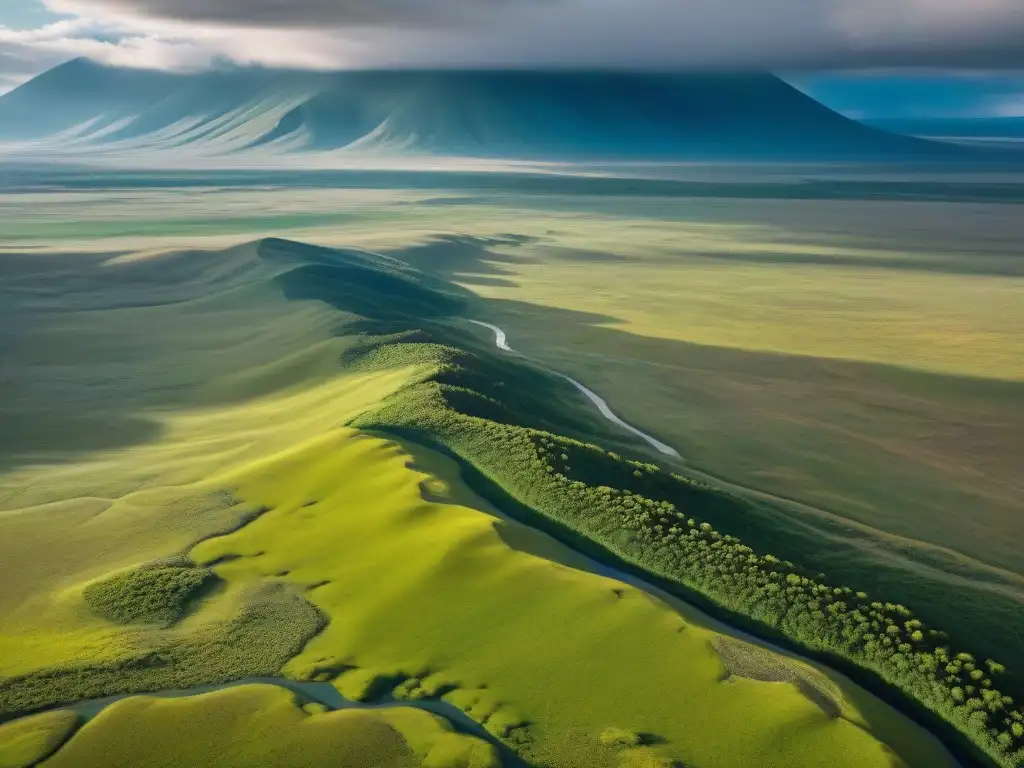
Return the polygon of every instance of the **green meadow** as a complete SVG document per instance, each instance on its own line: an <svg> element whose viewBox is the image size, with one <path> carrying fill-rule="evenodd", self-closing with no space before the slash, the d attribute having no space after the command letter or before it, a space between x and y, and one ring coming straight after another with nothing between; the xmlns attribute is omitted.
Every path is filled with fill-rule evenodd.
<svg viewBox="0 0 1024 768"><path fill-rule="evenodd" d="M71 735L78 724L77 714L68 710L57 710L48 713L36 715L0 725L0 765L4 768L28 768L39 763L54 753Z"/></svg>
<svg viewBox="0 0 1024 768"><path fill-rule="evenodd" d="M41 763L48 768L99 765L121 768L211 765L226 766L313 767L450 768L496 768L500 765L494 747L475 738L455 733L444 719L422 711L396 707L365 711L355 710L323 711L314 704L301 702L292 692L270 685L247 685L184 698L133 697L116 702L79 729L52 758Z"/></svg>
<svg viewBox="0 0 1024 768"><path fill-rule="evenodd" d="M0 559L9 567L0 592L0 721L0 766L46 764L190 765L211 754L222 764L493 766L494 747L415 707L325 712L274 686L245 686L181 699L125 698L83 725L58 708L81 700L274 677L331 683L347 698L372 704L439 700L460 709L531 766L953 766L931 728L966 760L1012 766L1024 741L1019 719L1022 595L1019 455L1022 403L1020 266L1013 206L974 204L989 229L981 240L950 225L957 202L717 200L294 189L210 190L145 190L128 210L115 190L4 195L0 259ZM552 369L574 376L601 394L621 417L679 449L681 461L648 454L643 444L605 422ZM236 245L268 230L309 241L366 248L391 257L316 249L274 240ZM493 339L461 317L496 322L533 365L494 351ZM608 577L607 564L647 574L667 591L655 595ZM169 740L167 718L189 731ZM729 627L770 637L787 651Z"/></svg>
<svg viewBox="0 0 1024 768"><path fill-rule="evenodd" d="M403 681L406 690L438 692L519 748L530 763L589 766L617 764L619 750L608 750L600 736L607 727L646 733L653 755L697 765L889 764L896 757L877 742L880 737L910 764L944 758L904 720L840 678L834 684L841 717L834 717L793 685L779 685L728 674L700 615L663 605L634 590L592 575L572 552L530 530L496 521L478 499L473 507L425 501L421 485L430 482L432 496L445 498L458 477L457 467L423 450L344 431L306 451L294 451L235 480L242 496L273 506L273 510L236 534L203 543L191 555L199 564L211 564L230 585L287 573L286 580L316 587L308 597L331 618L327 626L283 671L292 677L332 679L352 699L380 681ZM753 722L729 715L741 711L758 712ZM338 550L343 541L359 542L355 549ZM335 477L361 478L337 487Z"/></svg>
<svg viewBox="0 0 1024 768"><path fill-rule="evenodd" d="M109 379L118 397L107 409L149 423L146 432L125 431L115 445L91 446L28 435L30 450L8 429L3 525L4 561L16 566L17 578L4 583L2 706L9 715L100 696L235 680L256 674L333 680L348 697L362 699L395 686L409 695L443 696L536 761L560 765L611 765L684 759L698 765L766 764L943 764L944 753L922 729L840 676L834 682L841 717L824 710L797 687L726 674L707 618L681 605L667 605L587 571L585 560L539 533L498 519L490 506L461 485L455 465L428 450L360 433L344 425L427 372L422 363L372 370L340 362L359 337L333 335L350 318L320 302L286 299L274 279L295 266L256 257L254 248L90 263L57 256L32 257L8 286L36 295L32 336L15 359L40 410L60 383ZM75 762L123 729L103 723L144 716L125 703L85 727L54 760ZM45 290L55 272L76 272L80 289L55 304ZM601 734L611 727L651 735L625 751L602 743ZM151 276L176 273L175 284L162 280L146 307L129 300ZM205 578L180 578L181 571L206 564L217 583L193 595ZM95 406L59 391L67 406ZM193 341L198 328L212 329L200 345ZM721 743L738 743L723 755Z"/></svg>

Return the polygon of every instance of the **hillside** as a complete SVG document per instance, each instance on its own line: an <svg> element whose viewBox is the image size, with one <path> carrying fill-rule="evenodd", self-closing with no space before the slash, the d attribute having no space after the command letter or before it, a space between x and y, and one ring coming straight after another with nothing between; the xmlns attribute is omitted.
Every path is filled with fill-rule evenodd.
<svg viewBox="0 0 1024 768"><path fill-rule="evenodd" d="M0 141L42 152L95 155L188 150L206 155L282 156L334 153L382 155L408 154L530 160L875 159L945 157L944 147L876 130L842 117L768 73L647 73L587 71L359 71L324 73L239 69L186 75L108 68L80 58L53 69L0 98Z"/></svg>
<svg viewBox="0 0 1024 768"><path fill-rule="evenodd" d="M634 461L594 444L614 439L571 384L522 358L497 351L465 320L473 294L386 256L268 239L229 250L113 258L29 257L8 262L5 310L16 322L7 395L19 408L4 410L0 554L16 574L0 591L1 719L113 694L185 689L264 676L331 685L351 700L383 703L392 699L450 704L531 764L562 766L671 765L676 758L701 766L945 766L949 758L922 729L843 675L761 645L693 608L694 601L728 621L834 665L924 721L982 764L1016 765L1021 713L1000 692L1011 679L996 661L981 662L885 592L836 580L764 548L764 509L647 463L637 441Z"/></svg>
<svg viewBox="0 0 1024 768"><path fill-rule="evenodd" d="M1024 117L976 117L978 118L884 119L866 121L880 129L916 136L968 142L986 142L992 144L1020 145L1024 138Z"/></svg>

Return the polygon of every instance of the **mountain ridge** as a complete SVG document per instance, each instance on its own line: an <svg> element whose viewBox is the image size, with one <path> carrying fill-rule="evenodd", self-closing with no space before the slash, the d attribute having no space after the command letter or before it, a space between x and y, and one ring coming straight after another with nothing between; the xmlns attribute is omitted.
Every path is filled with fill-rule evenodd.
<svg viewBox="0 0 1024 768"><path fill-rule="evenodd" d="M188 74L111 67L77 58L41 75L0 98L0 141L62 151L145 152L189 148L209 155L322 153L407 154L522 160L695 160L712 159L817 160L914 158L945 154L951 150L943 145L889 133L845 118L771 74L758 72L635 72L603 70L365 70L331 72L238 68Z"/></svg>

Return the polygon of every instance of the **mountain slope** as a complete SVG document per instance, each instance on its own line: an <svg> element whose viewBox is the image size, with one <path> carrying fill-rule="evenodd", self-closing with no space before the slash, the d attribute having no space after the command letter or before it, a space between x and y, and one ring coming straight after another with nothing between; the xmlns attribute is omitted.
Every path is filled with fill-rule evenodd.
<svg viewBox="0 0 1024 768"><path fill-rule="evenodd" d="M1024 117L979 117L974 118L894 119L872 120L868 123L882 130L895 131L908 135L962 142L977 142L1000 143L1011 145L1024 141Z"/></svg>
<svg viewBox="0 0 1024 768"><path fill-rule="evenodd" d="M67 151L86 147L92 152L153 151L186 148L206 154L257 152L265 154L345 152L556 160L599 159L881 159L943 155L944 147L870 128L840 116L769 73L651 73L579 71L363 71L323 73L245 69L185 75L109 68L78 59L44 74L0 99L0 142L30 142L39 149Z"/></svg>

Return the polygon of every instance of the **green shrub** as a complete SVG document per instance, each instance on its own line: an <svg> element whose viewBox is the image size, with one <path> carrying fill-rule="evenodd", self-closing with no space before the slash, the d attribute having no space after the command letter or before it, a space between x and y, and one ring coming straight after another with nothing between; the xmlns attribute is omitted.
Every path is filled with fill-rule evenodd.
<svg viewBox="0 0 1024 768"><path fill-rule="evenodd" d="M146 567L117 574L105 580L89 586L84 593L85 601L95 613L113 622L121 624L155 624L166 626L174 623L184 615L189 604L216 580L216 576L208 569L181 567Z"/></svg>
<svg viewBox="0 0 1024 768"><path fill-rule="evenodd" d="M640 735L632 731L614 727L610 727L603 730L598 739L603 746L616 747L633 748L641 745L642 739Z"/></svg>

